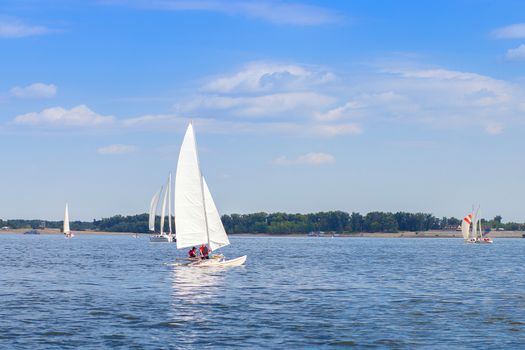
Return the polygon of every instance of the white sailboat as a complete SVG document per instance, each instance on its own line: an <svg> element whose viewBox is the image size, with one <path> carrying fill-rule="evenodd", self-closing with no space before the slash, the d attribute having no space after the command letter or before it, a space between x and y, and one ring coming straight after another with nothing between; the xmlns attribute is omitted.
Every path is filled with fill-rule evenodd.
<svg viewBox="0 0 525 350"><path fill-rule="evenodd" d="M171 174L170 172L167 184L164 191L162 202L160 221L160 234L150 236L150 241L153 242L170 243L174 241L173 230L172 232L171 203ZM150 204L149 223L149 227L150 231L155 231L155 224L156 210L160 196L162 192L162 186L161 190L154 195ZM166 206L168 203L168 223L169 231L164 233L165 226Z"/></svg>
<svg viewBox="0 0 525 350"><path fill-rule="evenodd" d="M71 231L70 229L69 218L68 204L66 203L64 215L63 230L63 231L65 238L70 238L74 237L74 235Z"/></svg>
<svg viewBox="0 0 525 350"><path fill-rule="evenodd" d="M466 243L493 243L492 238L488 237L484 237L481 222L481 216L479 207L475 214L470 214L463 218L461 226L462 232L463 237Z"/></svg>
<svg viewBox="0 0 525 350"><path fill-rule="evenodd" d="M179 155L177 167L175 186L175 210L177 214L176 227L176 238L177 248L181 249L206 244L213 251L230 244L229 240L221 221L220 216L206 182L201 171L198 156L196 140L192 123L190 123L186 131ZM208 259L204 259L190 263L191 266L238 266L245 263L247 256L242 256L235 259L227 260L221 255Z"/></svg>

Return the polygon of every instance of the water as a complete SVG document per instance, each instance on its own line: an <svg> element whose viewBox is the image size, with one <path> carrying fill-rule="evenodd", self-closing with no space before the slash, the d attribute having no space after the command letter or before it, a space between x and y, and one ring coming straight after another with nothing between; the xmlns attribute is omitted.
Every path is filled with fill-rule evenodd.
<svg viewBox="0 0 525 350"><path fill-rule="evenodd" d="M189 268L170 264L185 253L168 244L150 244L145 237L137 239L127 236L98 236L82 235L68 241L60 236L0 235L0 348L62 349L75 348L95 349L226 348L391 348L460 349L525 348L525 239L499 239L492 245L465 245L458 239L302 238L232 237L232 246L224 249L226 255L232 257L248 254L247 266L221 270Z"/></svg>

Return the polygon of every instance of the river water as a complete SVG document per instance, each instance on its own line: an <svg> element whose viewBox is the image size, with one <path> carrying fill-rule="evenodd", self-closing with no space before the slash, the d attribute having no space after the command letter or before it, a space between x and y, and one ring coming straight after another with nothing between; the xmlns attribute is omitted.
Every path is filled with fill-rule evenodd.
<svg viewBox="0 0 525 350"><path fill-rule="evenodd" d="M246 266L226 269L204 269L175 266L175 258L184 256L185 252L176 250L175 245L149 243L147 237L135 238L123 235L80 235L69 241L58 235L25 236L21 235L0 235L0 348L64 349L73 348L95 349L108 348L137 349L276 348L309 348L466 349L525 348L525 239L497 239L493 245L466 245L459 239L428 239L231 237L232 245L222 250L228 258L248 254Z"/></svg>

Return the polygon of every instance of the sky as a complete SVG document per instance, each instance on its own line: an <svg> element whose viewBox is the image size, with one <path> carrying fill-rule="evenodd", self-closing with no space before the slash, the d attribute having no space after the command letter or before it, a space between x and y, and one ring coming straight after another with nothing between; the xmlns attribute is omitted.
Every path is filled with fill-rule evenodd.
<svg viewBox="0 0 525 350"><path fill-rule="evenodd" d="M504 0L405 1L375 0L309 1L291 0L229 1L221 0L0 0L0 153L1 159L0 218L35 218L60 220L67 201L72 221L146 212L152 196L176 168L178 152L187 123L193 120L198 141L202 169L220 213L284 212L303 213L331 210L428 212L438 216L464 217L473 205L481 205L483 217L503 216L503 221L525 221L522 201L525 196L525 2Z"/></svg>

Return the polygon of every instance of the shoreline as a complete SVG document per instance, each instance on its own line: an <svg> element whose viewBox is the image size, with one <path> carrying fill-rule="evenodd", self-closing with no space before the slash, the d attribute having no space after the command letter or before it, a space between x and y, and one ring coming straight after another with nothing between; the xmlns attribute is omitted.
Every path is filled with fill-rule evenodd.
<svg viewBox="0 0 525 350"><path fill-rule="evenodd" d="M323 238L412 238L455 238L462 239L461 232L455 231L446 231L430 230L432 231L414 232L408 231L393 233L371 232L359 232L355 233L331 234L327 233L317 236L312 236L302 233L278 233L274 234L264 233L239 233L229 234L230 236L247 237L300 237ZM493 238L525 238L525 231L493 231L488 235ZM94 231L71 231L76 235L136 235L132 232L116 232ZM55 235L62 234L59 229L37 229L41 234L48 235ZM13 229L11 230L0 231L0 234L22 234L30 229ZM139 233L139 235L151 235L148 233Z"/></svg>

